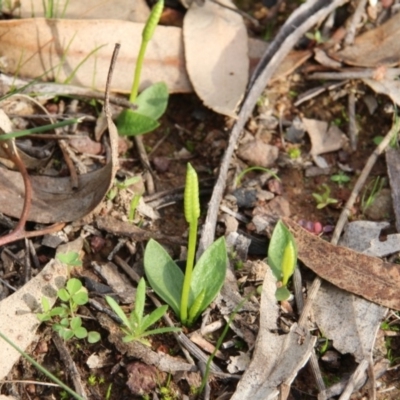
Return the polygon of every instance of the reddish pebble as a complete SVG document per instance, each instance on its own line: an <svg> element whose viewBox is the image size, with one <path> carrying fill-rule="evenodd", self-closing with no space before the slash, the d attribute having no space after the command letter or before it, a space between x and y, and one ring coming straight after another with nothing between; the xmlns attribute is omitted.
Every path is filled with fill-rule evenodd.
<svg viewBox="0 0 400 400"><path fill-rule="evenodd" d="M314 234L318 235L323 231L323 227L321 223L319 222L315 222L314 224L314 228L313 233L316 233Z"/></svg>

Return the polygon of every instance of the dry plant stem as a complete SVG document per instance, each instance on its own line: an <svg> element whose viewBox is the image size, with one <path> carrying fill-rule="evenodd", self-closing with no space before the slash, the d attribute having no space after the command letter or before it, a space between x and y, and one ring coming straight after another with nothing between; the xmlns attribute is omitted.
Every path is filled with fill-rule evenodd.
<svg viewBox="0 0 400 400"><path fill-rule="evenodd" d="M357 147L357 134L356 113L355 107L356 103L356 98L355 94L352 90L349 94L348 99L348 112L349 120L348 135L350 140L351 148L353 152L356 151Z"/></svg>
<svg viewBox="0 0 400 400"><path fill-rule="evenodd" d="M86 392L82 383L81 377L77 368L64 342L57 333L53 332L52 339L68 372L70 377L73 382L75 390L81 397L87 399Z"/></svg>
<svg viewBox="0 0 400 400"><path fill-rule="evenodd" d="M363 379L365 372L368 367L369 363L368 360L364 359L365 360L362 360L349 380L344 391L342 393L339 399L340 400L349 400L351 395L353 392L358 386L359 381Z"/></svg>
<svg viewBox="0 0 400 400"><path fill-rule="evenodd" d="M365 8L367 1L368 0L359 0L355 11L351 18L351 20L350 24L347 28L347 32L344 40L345 46L349 46L353 44L357 28L361 20L363 15L361 15L365 12Z"/></svg>
<svg viewBox="0 0 400 400"><path fill-rule="evenodd" d="M370 68L365 68L357 70L354 69L348 70L344 68L339 72L318 72L311 74L306 77L307 80L334 80L357 79L362 79L367 78L373 79L376 73L376 69ZM395 79L400 73L400 68L387 68L385 74L385 79Z"/></svg>
<svg viewBox="0 0 400 400"><path fill-rule="evenodd" d="M146 185L148 194L150 195L154 194L155 190L154 182L153 179L151 171L150 162L145 148L143 143L143 139L141 135L134 137L135 142L139 155L141 161L146 171Z"/></svg>
<svg viewBox="0 0 400 400"><path fill-rule="evenodd" d="M30 256L29 241L26 237L25 239L25 247L24 274L24 283L27 283L31 278L32 273L31 272L31 261Z"/></svg>
<svg viewBox="0 0 400 400"><path fill-rule="evenodd" d="M0 246L4 245L13 241L18 240L24 237L25 229L24 231L25 224L27 220L32 200L32 188L30 179L26 168L19 156L15 144L14 140L7 140L0 143L1 146L8 156L9 159L14 163L18 170L21 174L24 182L25 193L24 198L24 202L22 212L19 221L17 225L11 233L7 235L0 238Z"/></svg>

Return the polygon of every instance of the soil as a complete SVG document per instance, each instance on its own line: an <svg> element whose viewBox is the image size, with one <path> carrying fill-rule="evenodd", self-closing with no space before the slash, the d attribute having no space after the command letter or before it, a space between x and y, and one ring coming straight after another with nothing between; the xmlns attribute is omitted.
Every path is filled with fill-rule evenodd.
<svg viewBox="0 0 400 400"><path fill-rule="evenodd" d="M324 94L298 107L294 106L293 93L301 94L316 85L303 79L302 71L297 71L284 80L275 83L265 91L263 98L269 112L283 124L283 133L278 127L263 133L269 137L269 143L279 148L279 157L275 165L281 186L281 195L289 202L291 219L321 224L326 230L320 235L327 240L368 158L375 149L374 138L387 132L391 126L393 114L385 113L388 98L375 94L368 88L356 82L349 83L344 89L343 97L334 100L331 93ZM187 240L187 225L184 217L182 200L187 161L191 163L199 174L202 209L199 227L204 220L213 185L229 136L229 131L232 121L207 109L195 95L173 95L159 129L144 136L143 141L149 155L156 192L164 192L163 198L169 199L158 211L161 217L157 220L140 217L133 221L149 231ZM190 372L173 377L122 353L121 349L107 339L109 332L104 326L99 324L92 306L86 305L79 310L89 318L85 326L100 333L102 339L97 345L76 339L66 342L66 347L75 364L90 399L106 399L159 398L163 399L196 398L190 390L199 385L199 376ZM342 131L347 132L347 95L352 89L357 91L357 122L359 129L357 151L346 149L323 155L330 168L329 174L306 177L306 171L313 161L309 154L311 144L307 135L296 145L282 141L282 135L296 116L335 122ZM34 369L31 364L21 359L7 378L15 383L2 383L1 393L24 399L64 399L69 397L62 390L51 386L19 383L27 380L39 382L47 381L46 377ZM35 341L28 351L39 363L72 387L71 371L66 370L65 364L52 340L52 328L43 323ZM78 275L98 279L91 269L92 262L104 260L118 243L118 237L106 232L95 231L86 238L84 268ZM322 372L327 384L331 384L353 371L356 365L351 356L336 354L331 342L327 347L336 356L335 363L321 361ZM305 366L294 381L289 399L315 399L318 393L310 370ZM378 380L378 400L400 399L399 371L392 369ZM397 334L389 339L380 330L375 351L396 366L400 355L400 349L396 326L391 330ZM130 143L122 160L119 176L143 174L144 169L138 158L136 147ZM151 348L159 353L182 357L182 352L170 334L151 336ZM122 248L117 254L136 270L142 272L142 265L144 242L138 242ZM213 377L211 381L211 399L230 398L238 380L226 380ZM312 193L320 193L323 183L330 188L330 197L337 200L335 204L319 209ZM235 347L223 351L227 358L250 350L244 340L239 340L230 330L224 342L235 339ZM239 230L246 233L255 240L260 239L266 243L270 232L265 231L256 233L250 223L239 222ZM258 119L266 110L266 106L260 105L247 125L248 134L255 136L259 131ZM378 176L388 178L384 158L380 157L368 179L367 188ZM40 240L34 239L36 250L42 265L54 256L54 250L40 244ZM340 171L340 165L346 165L350 181L340 185L330 179ZM379 108L371 116L363 102L365 95L375 95ZM351 220L366 219L360 196L352 209ZM248 313L248 335L257 335L257 316ZM166 245L175 259L183 258L181 242ZM91 355L98 355L104 365L100 368L90 369L86 362ZM243 188L262 174L253 170L243 177ZM19 288L23 280L11 273L10 277L1 277L9 284ZM288 156L288 149L298 146L301 155L293 159ZM214 344L222 333L221 329L209 335L208 340ZM366 388L350 397L355 400L367 398ZM233 169L246 167L242 160L233 159ZM18 243L6 247L15 254L22 249ZM254 208L237 210L250 219ZM126 204L115 211L120 213L121 219L126 219ZM226 373L227 363L223 360L216 360L217 365ZM81 233L80 228L75 228L69 236L71 241ZM212 309L211 321L219 319L218 309ZM217 235L223 234L225 227L219 223ZM151 312L153 307L148 301L145 312ZM145 192L144 199L149 202L153 197ZM288 13L284 6L279 18ZM306 277L312 277L309 271L303 269ZM394 226L394 218L391 213L389 222ZM233 175L227 187L233 186ZM395 321L393 315L387 320ZM199 328L199 323L190 330ZM131 199L129 192L126 198Z"/></svg>

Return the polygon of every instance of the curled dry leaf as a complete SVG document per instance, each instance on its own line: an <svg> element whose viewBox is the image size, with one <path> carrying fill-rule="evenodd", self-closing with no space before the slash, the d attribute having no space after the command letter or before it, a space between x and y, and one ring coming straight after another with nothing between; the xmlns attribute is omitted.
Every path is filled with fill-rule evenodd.
<svg viewBox="0 0 400 400"><path fill-rule="evenodd" d="M69 177L31 176L33 195L28 220L43 223L68 222L82 218L95 209L103 199L110 187L114 179L118 163L118 133L110 115L107 115L110 144L110 155L105 166L88 174L80 175L78 189L73 189ZM0 212L18 219L23 209L24 197L24 183L20 172L4 169L0 175Z"/></svg>
<svg viewBox="0 0 400 400"><path fill-rule="evenodd" d="M298 258L309 268L322 278L342 289L355 294L361 296L370 301L396 310L400 310L400 299L398 295L398 290L400 283L400 267L398 265L383 261L377 258L358 253L350 249L339 246L335 246L313 235L288 218L284 218L283 222L289 229L295 238L298 250Z"/></svg>
<svg viewBox="0 0 400 400"><path fill-rule="evenodd" d="M183 33L187 70L196 92L206 105L219 113L231 116L235 114L235 110L245 91L248 79L249 68L247 32L242 17L237 13L208 0L202 5L193 2L184 19ZM221 3L230 7L235 7L230 0L223 0Z"/></svg>

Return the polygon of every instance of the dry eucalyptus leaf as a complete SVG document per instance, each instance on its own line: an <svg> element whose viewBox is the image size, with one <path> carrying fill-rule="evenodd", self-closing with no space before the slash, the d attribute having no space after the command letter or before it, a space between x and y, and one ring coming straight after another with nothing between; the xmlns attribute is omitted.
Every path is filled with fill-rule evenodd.
<svg viewBox="0 0 400 400"><path fill-rule="evenodd" d="M374 29L368 30L356 38L354 44L345 48L344 50L337 52L330 52L329 55L336 60L352 65L363 67L369 67L373 68L381 66L394 66L400 64L400 43L399 39L400 31L400 13L396 13L389 21Z"/></svg>
<svg viewBox="0 0 400 400"><path fill-rule="evenodd" d="M183 35L185 48L186 66L190 79L197 94L207 106L219 113L231 116L235 114L236 107L241 100L247 85L249 70L248 45L247 32L242 17L236 13L211 1L207 1L201 6L194 2L184 17ZM231 1L224 0L220 2L230 7L235 7Z"/></svg>
<svg viewBox="0 0 400 400"><path fill-rule="evenodd" d="M400 269L399 265L386 262L374 257L368 256L340 246L335 246L309 233L294 222L287 218L282 220L294 236L298 249L298 257L304 264L322 278L342 289L361 296L370 301L396 310L400 310L400 298L398 295L398 288L400 284Z"/></svg>
<svg viewBox="0 0 400 400"><path fill-rule="evenodd" d="M145 22L150 12L145 0L85 0L84 2L75 0L54 1L54 14L55 18L84 19L110 19L127 20L137 22ZM1 11L5 13L10 13L21 18L40 17L44 17L44 4L48 3L41 0L15 0L11 1L5 1L1 3Z"/></svg>
<svg viewBox="0 0 400 400"><path fill-rule="evenodd" d="M236 390L230 400L238 400L248 399L257 400L274 400L279 392L278 387L283 383L290 385L299 370L308 360L316 340L309 332L298 329L297 324L293 324L289 333L284 335L277 334L278 305L275 297L276 281L269 268L266 274L263 284L260 311L260 327L251 363L239 382Z"/></svg>
<svg viewBox="0 0 400 400"><path fill-rule="evenodd" d="M318 293L318 299L313 305L313 314L316 322L325 337L333 341L333 346L342 354L352 354L358 363L364 359L372 355L376 336L378 330L381 322L387 312L386 308L344 291L328 283L324 282Z"/></svg>
<svg viewBox="0 0 400 400"><path fill-rule="evenodd" d="M19 290L0 302L0 319L1 323L0 330L5 335L24 351L33 340L40 323L35 313L41 312L41 300L43 296L47 297L52 308L56 299L57 290L64 286L67 278L67 268L63 264L56 260L51 260L42 270L37 276L33 278ZM1 357L0 368L0 379L4 379L10 371L13 366L20 358L20 354L0 338L0 353Z"/></svg>
<svg viewBox="0 0 400 400"><path fill-rule="evenodd" d="M343 354L351 353L359 363L365 358L369 359L372 355L376 336L380 324L388 309L342 290L324 281L318 293L318 300L313 303L313 313L318 326L327 338L333 340L334 347ZM378 238L381 230L389 224L364 221L356 221L347 225L345 233L341 239L340 244L360 252L369 248L370 242Z"/></svg>
<svg viewBox="0 0 400 400"><path fill-rule="evenodd" d="M70 83L104 91L109 64L115 43L121 43L121 48L114 72L112 90L124 93L129 93L132 85L133 73L140 44L144 24L114 20L48 20L42 18L0 21L1 50L2 72L12 74L17 73L22 77L36 78L44 74L42 78L63 83L74 71L76 72ZM143 68L141 82L142 89L153 83L164 81L171 92L187 92L192 90L184 63L181 29L173 27L158 26L152 40L148 45Z"/></svg>

